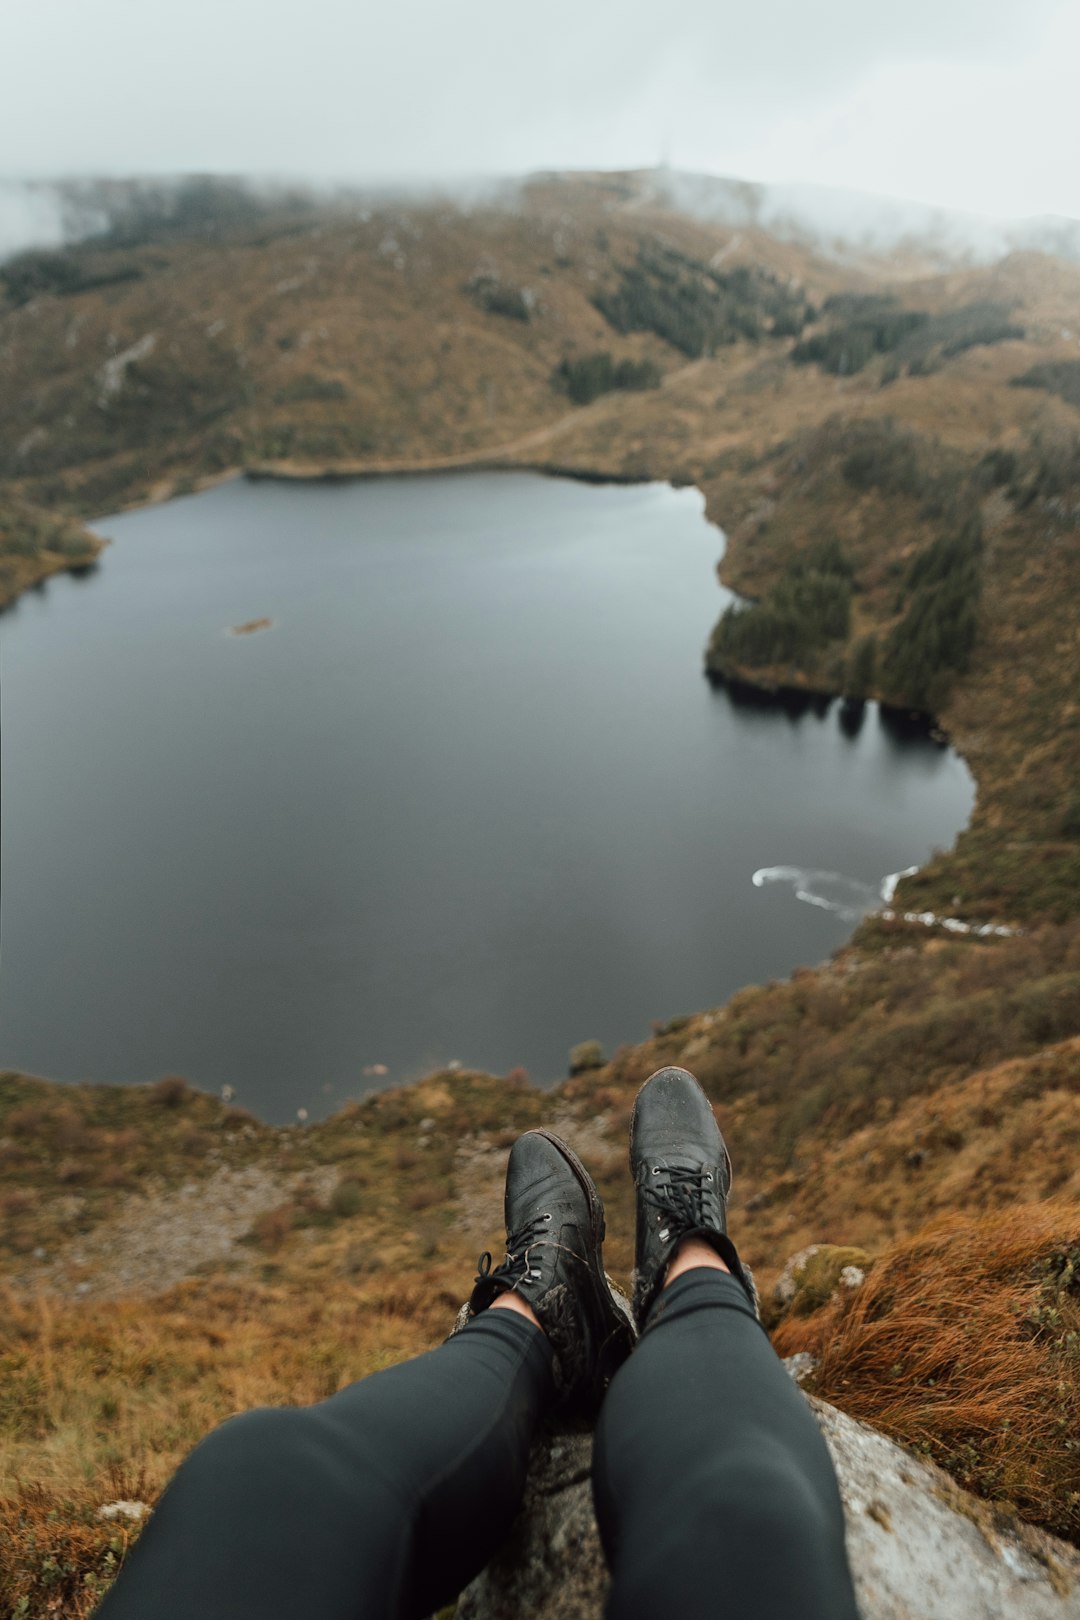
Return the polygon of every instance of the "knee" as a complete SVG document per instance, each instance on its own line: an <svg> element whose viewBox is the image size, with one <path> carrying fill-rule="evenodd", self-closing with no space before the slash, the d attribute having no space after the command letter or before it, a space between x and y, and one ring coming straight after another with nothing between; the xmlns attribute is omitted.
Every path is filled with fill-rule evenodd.
<svg viewBox="0 0 1080 1620"><path fill-rule="evenodd" d="M786 1459L772 1458L767 1455L744 1460L738 1468L719 1470L707 1493L708 1500L702 1502L703 1515L714 1522L722 1518L728 1535L745 1538L747 1544L804 1553L842 1534L842 1512L837 1489L832 1475L812 1476Z"/></svg>
<svg viewBox="0 0 1080 1620"><path fill-rule="evenodd" d="M247 1491L294 1474L306 1448L302 1409L266 1407L254 1409L229 1419L204 1438L184 1462L178 1476L226 1491L235 1484Z"/></svg>

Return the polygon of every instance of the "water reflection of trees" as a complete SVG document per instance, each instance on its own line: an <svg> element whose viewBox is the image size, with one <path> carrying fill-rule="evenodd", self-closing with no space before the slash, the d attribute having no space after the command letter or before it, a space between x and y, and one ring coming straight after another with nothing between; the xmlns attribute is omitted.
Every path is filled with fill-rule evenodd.
<svg viewBox="0 0 1080 1620"><path fill-rule="evenodd" d="M893 745L932 744L943 749L948 745L933 716L917 711L851 697L836 699L833 695L791 687L779 687L767 690L740 680L708 673L707 678L714 693L724 698L733 709L783 717L795 725L809 715L824 721L835 703L838 728L852 742L862 733L869 710L876 709L879 728Z"/></svg>
<svg viewBox="0 0 1080 1620"><path fill-rule="evenodd" d="M782 715L794 722L812 713L818 719L825 719L835 699L832 695L798 688L779 687L767 690L736 679L707 672L707 678L713 691L724 696L733 708Z"/></svg>

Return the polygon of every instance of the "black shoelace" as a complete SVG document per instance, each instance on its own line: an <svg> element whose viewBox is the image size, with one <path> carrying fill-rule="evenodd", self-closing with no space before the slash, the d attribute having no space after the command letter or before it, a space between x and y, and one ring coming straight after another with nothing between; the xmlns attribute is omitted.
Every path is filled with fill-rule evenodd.
<svg viewBox="0 0 1080 1620"><path fill-rule="evenodd" d="M667 1178L659 1185L645 1184L642 1189L642 1197L668 1219L667 1230L659 1233L663 1241L674 1234L715 1225L715 1221L706 1218L705 1203L711 1192L716 1195L716 1174L705 1166L667 1166L654 1168L653 1175L663 1175Z"/></svg>
<svg viewBox="0 0 1080 1620"><path fill-rule="evenodd" d="M492 1271L492 1253L485 1250L478 1259L477 1284L488 1279L504 1281L510 1289L524 1282L532 1269L529 1254L530 1247L550 1233L551 1214L540 1214L520 1230L508 1234L505 1260Z"/></svg>

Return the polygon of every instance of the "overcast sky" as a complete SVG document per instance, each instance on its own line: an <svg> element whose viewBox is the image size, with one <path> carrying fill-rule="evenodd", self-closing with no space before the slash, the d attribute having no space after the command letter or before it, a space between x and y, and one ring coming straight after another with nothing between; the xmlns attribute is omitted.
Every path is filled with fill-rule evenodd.
<svg viewBox="0 0 1080 1620"><path fill-rule="evenodd" d="M137 0L17 0L6 10L0 59L0 173L9 176L215 171L350 178L520 173L540 168L674 166L758 180L817 182L1012 217L1051 212L1080 217L1080 6L1073 0L837 0L549 0L543 5L471 0Z"/></svg>

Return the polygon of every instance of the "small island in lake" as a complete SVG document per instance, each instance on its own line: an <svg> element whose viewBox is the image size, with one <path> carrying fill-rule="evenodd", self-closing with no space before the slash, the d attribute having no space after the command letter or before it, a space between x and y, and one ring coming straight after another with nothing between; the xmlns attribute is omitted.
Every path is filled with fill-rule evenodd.
<svg viewBox="0 0 1080 1620"><path fill-rule="evenodd" d="M260 617L232 627L230 633L235 636L248 635L264 629L271 628L274 622L271 617Z"/></svg>

